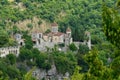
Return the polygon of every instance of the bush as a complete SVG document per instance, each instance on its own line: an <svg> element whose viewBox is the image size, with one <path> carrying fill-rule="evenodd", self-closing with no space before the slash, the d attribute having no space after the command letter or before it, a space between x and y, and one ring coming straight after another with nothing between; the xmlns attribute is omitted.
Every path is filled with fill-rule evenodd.
<svg viewBox="0 0 120 80"><path fill-rule="evenodd" d="M32 23L28 23L27 26L28 28L32 29L33 27Z"/></svg>
<svg viewBox="0 0 120 80"><path fill-rule="evenodd" d="M73 43L72 42L69 46L69 49L72 51L76 51L77 49L76 45Z"/></svg>

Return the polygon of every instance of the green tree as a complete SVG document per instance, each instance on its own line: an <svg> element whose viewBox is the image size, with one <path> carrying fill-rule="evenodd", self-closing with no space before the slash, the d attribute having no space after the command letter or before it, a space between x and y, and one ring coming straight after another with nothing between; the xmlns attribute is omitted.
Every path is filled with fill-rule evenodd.
<svg viewBox="0 0 120 80"><path fill-rule="evenodd" d="M40 53L40 54L36 56L36 63L38 67L46 70L47 72L51 67L51 65L49 61L48 62L48 58L47 54L43 53Z"/></svg>
<svg viewBox="0 0 120 80"><path fill-rule="evenodd" d="M72 43L69 45L69 49L72 51L77 51L77 48L75 44L73 43Z"/></svg>
<svg viewBox="0 0 120 80"><path fill-rule="evenodd" d="M35 68L34 66L31 70L24 75L24 79L22 80L36 80L33 76L32 78L32 73L35 69Z"/></svg>
<svg viewBox="0 0 120 80"><path fill-rule="evenodd" d="M9 80L8 76L4 76L6 75L0 70L0 80Z"/></svg>
<svg viewBox="0 0 120 80"><path fill-rule="evenodd" d="M17 78L20 79L21 75L20 77L20 72L16 67L12 66L8 66L7 68L7 72L6 72L10 78L12 80Z"/></svg>
<svg viewBox="0 0 120 80"><path fill-rule="evenodd" d="M9 42L7 44L10 46L15 46L17 43L14 39L10 38L9 37Z"/></svg>
<svg viewBox="0 0 120 80"><path fill-rule="evenodd" d="M89 52L89 49L87 45L84 45L80 44L79 46L78 53L83 54L84 56L84 54Z"/></svg>
<svg viewBox="0 0 120 80"><path fill-rule="evenodd" d="M66 53L66 54L63 52L54 52L53 54L55 65L57 69L58 73L66 74L64 73L69 72L71 74L72 74L77 64L77 61L74 54L73 56L72 53Z"/></svg>
<svg viewBox="0 0 120 80"><path fill-rule="evenodd" d="M92 35L91 42L91 43L95 45L96 44L101 44L102 42L98 36L96 35Z"/></svg>
<svg viewBox="0 0 120 80"><path fill-rule="evenodd" d="M119 25L120 21L120 17L119 12L120 14L119 9L120 1L118 0L116 4L117 6L115 8L111 8L105 5L107 4L104 4L103 7L103 11L102 16L103 20L103 24L105 35L106 35L108 40L115 45L118 49L117 51L116 49L116 53L114 53L115 56L112 62L111 67L113 70L113 76L117 79L120 75L119 74L120 70L119 72L120 58L120 56L118 50L119 52L120 46L120 26L119 28L120 24Z"/></svg>
<svg viewBox="0 0 120 80"><path fill-rule="evenodd" d="M89 52L89 53L84 56L86 57L84 57L87 63L90 67L88 71L84 76L84 80L103 80L101 79L106 80L113 80L112 77L112 70L109 68L103 65L102 61L100 59L99 61L98 55L98 51L95 49Z"/></svg>
<svg viewBox="0 0 120 80"><path fill-rule="evenodd" d="M40 53L40 51L36 48L34 48L30 51L32 51L33 57L37 57Z"/></svg>
<svg viewBox="0 0 120 80"><path fill-rule="evenodd" d="M32 37L26 34L28 33L24 33L23 37L25 40L25 48L30 49L34 48L33 47L33 43L31 38Z"/></svg>
<svg viewBox="0 0 120 80"><path fill-rule="evenodd" d="M30 23L28 23L27 26L28 28L32 29L33 27L34 26Z"/></svg>
<svg viewBox="0 0 120 80"><path fill-rule="evenodd" d="M8 43L9 39L8 35L6 31L0 28L0 47L2 47L6 45Z"/></svg>
<svg viewBox="0 0 120 80"><path fill-rule="evenodd" d="M15 25L14 24L12 31L13 29L13 34L18 33L20 31L18 27Z"/></svg>
<svg viewBox="0 0 120 80"><path fill-rule="evenodd" d="M12 65L16 63L16 56L15 55L11 53L12 54L8 54L6 57L6 60L7 58L10 63Z"/></svg>
<svg viewBox="0 0 120 80"><path fill-rule="evenodd" d="M78 65L82 67L81 72L86 72L88 70L89 66L85 61L83 57L83 56L89 52L89 49L87 45L84 45L80 44L79 47L77 55L76 54Z"/></svg>
<svg viewBox="0 0 120 80"><path fill-rule="evenodd" d="M25 48L21 48L20 51L19 57L21 61L28 60L32 59L32 55L33 57L31 50Z"/></svg>
<svg viewBox="0 0 120 80"><path fill-rule="evenodd" d="M52 30L48 29L44 32L46 33L50 33L51 31Z"/></svg>
<svg viewBox="0 0 120 80"><path fill-rule="evenodd" d="M119 49L120 47L120 39L119 41L120 37L120 26L119 28L120 24L119 25L120 21L119 9L109 8L108 7L104 5L103 8L103 15L102 13L103 20L103 24L105 35L106 35L108 40L112 43L115 44ZM119 4L118 5L119 7Z"/></svg>
<svg viewBox="0 0 120 80"><path fill-rule="evenodd" d="M2 80L6 80L4 79L8 80L9 78L8 74L6 73L7 71L7 66L8 66L3 59L0 59L0 70L1 74L0 72L0 77ZM4 66L4 67L3 68L3 66Z"/></svg>
<svg viewBox="0 0 120 80"><path fill-rule="evenodd" d="M75 70L72 76L71 75L71 80L83 80L83 78L84 74L80 74L79 71L80 71L80 67L78 65L75 69Z"/></svg>

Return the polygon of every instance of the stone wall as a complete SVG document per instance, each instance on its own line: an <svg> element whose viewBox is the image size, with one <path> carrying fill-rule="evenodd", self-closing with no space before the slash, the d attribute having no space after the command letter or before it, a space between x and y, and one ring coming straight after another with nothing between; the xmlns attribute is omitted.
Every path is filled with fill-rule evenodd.
<svg viewBox="0 0 120 80"><path fill-rule="evenodd" d="M15 46L13 47L6 47L0 48L0 57L4 57L9 54L10 54L10 53L15 55L18 56L20 51L20 47L19 46Z"/></svg>
<svg viewBox="0 0 120 80"><path fill-rule="evenodd" d="M38 45L35 45L32 47L37 48L41 51L47 51L47 48L54 48L55 43L51 42L42 42L42 43Z"/></svg>

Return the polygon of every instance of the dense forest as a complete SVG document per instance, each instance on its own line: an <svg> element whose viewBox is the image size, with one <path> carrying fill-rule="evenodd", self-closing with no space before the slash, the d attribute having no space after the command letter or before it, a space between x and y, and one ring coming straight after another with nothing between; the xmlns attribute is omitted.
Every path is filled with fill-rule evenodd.
<svg viewBox="0 0 120 80"><path fill-rule="evenodd" d="M71 76L71 80L120 80L120 57L119 53L120 47L120 30L119 25L120 27L119 12L120 2L115 0L15 0L11 1L7 0L0 0L0 47L13 46L17 45L17 43L12 39L11 35L17 33L22 32L25 40L25 46L20 48L20 53L19 57L14 56L16 55L10 54L8 55L4 58L0 58L0 80L36 80L35 78L31 76L32 69L35 67L46 70L46 72L50 69L52 64L54 63L57 69L58 73L65 74L65 72L69 72ZM38 24L39 25L43 23L43 21L46 21L46 24L49 23L57 22L59 26L59 31L64 32L65 32L67 27L70 27L72 30L72 36L74 41L79 41L83 42L85 38L84 32L88 30L91 34L92 50L89 50L87 46L83 45L79 45L79 49L73 44L69 44L69 51L65 52L61 52L57 50L57 47L54 47L50 52L49 48L47 52L42 52L35 48L33 48L33 44L31 40L31 37L28 35L29 31L20 30L18 26L14 25L20 21L31 20L33 20L34 17L36 17L39 19ZM25 25L29 28L30 28L34 27L33 23L29 23L31 24Z"/></svg>

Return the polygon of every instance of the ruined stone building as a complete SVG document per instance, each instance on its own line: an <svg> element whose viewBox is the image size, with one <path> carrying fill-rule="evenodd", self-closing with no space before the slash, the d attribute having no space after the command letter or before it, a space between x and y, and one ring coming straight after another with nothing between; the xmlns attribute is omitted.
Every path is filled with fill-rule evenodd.
<svg viewBox="0 0 120 80"><path fill-rule="evenodd" d="M85 34L85 35L87 38L87 39L83 41L85 42L73 42L71 34L72 32L70 28L69 27L66 29L66 33L59 32L58 29L58 24L57 23L53 23L52 25L51 23L51 32L47 33L43 33L38 31L35 31L31 33L33 44L34 42L34 47L39 48L37 49L45 51L46 49L46 47L53 48L54 46L54 45L58 44L62 44L62 43L66 46L67 46L72 43L75 43L76 46L79 47L79 44L87 45L89 48L90 50L91 48L91 39L90 32L86 31Z"/></svg>
<svg viewBox="0 0 120 80"><path fill-rule="evenodd" d="M79 44L83 44L88 46L90 50L91 48L91 39L90 32L86 31L85 34L87 37L87 38L84 42L73 42L72 40L71 32L72 34L72 32L70 28L69 27L66 29L66 33L59 32L58 29L58 24L54 23L52 24L51 25L51 32L47 33L43 33L38 31L35 31L31 33L32 40L34 44L34 48L37 48L41 51L46 51L48 46L48 48L54 48L54 46L60 44L65 44L63 45L67 46L72 43L72 42L75 43L76 46L79 46ZM23 35L19 33L16 33L14 36L14 38L18 44L19 47L6 47L0 48L0 57L4 57L9 54L11 53L16 55L17 57L19 53L19 49L20 47L25 45L24 40L23 38L22 40L22 37ZM67 51L64 49L63 47L63 51Z"/></svg>
<svg viewBox="0 0 120 80"><path fill-rule="evenodd" d="M19 52L20 48L21 47L15 46L13 47L6 47L0 48L0 57L7 57L5 56L9 54L13 54L17 56L18 56L20 51Z"/></svg>
<svg viewBox="0 0 120 80"><path fill-rule="evenodd" d="M85 34L85 35L87 38L87 40L85 40L86 45L88 45L88 47L91 51L91 37L90 32L86 31Z"/></svg>
<svg viewBox="0 0 120 80"><path fill-rule="evenodd" d="M19 33L16 33L14 36L14 38L18 44L20 46L24 46L25 45L24 40L23 38L22 40L22 37L23 35Z"/></svg>
<svg viewBox="0 0 120 80"><path fill-rule="evenodd" d="M9 54L13 54L17 56L18 56L20 52L20 47L26 44L24 44L24 39L22 39L22 34L18 33L16 33L13 37L17 43L17 46L4 47L0 48L0 57L7 57L5 56Z"/></svg>
<svg viewBox="0 0 120 80"><path fill-rule="evenodd" d="M72 43L71 30L70 28L67 28L66 33L59 32L58 29L58 24L54 23L52 24L51 25L51 32L47 33L42 33L38 31L36 31L32 32L31 37L32 35L32 40L35 45L35 47L36 47L42 50L45 50L45 47L48 47L53 48L55 44L60 44L64 43L66 45L70 45L68 44Z"/></svg>

